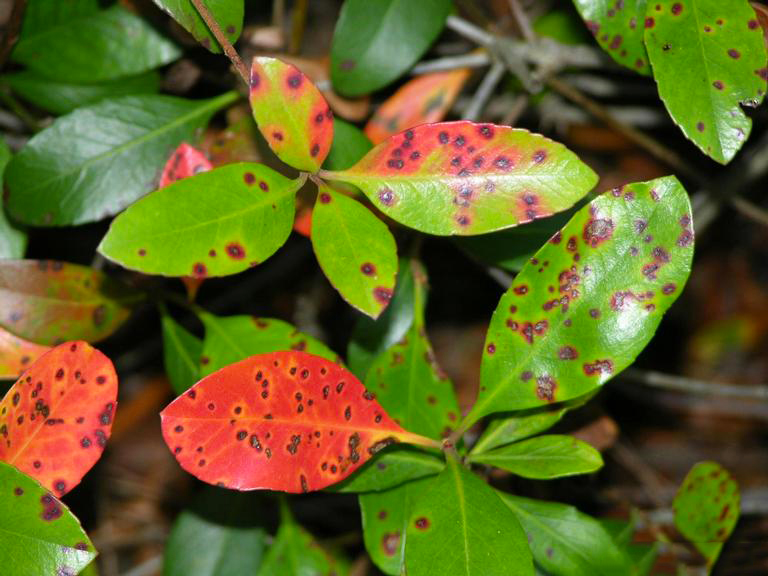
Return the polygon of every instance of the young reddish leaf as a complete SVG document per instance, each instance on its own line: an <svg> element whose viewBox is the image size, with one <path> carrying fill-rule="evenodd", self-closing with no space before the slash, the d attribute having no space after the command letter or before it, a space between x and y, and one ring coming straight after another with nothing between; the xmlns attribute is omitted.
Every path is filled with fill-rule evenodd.
<svg viewBox="0 0 768 576"><path fill-rule="evenodd" d="M439 122L443 120L470 74L472 70L465 68L422 75L407 82L380 106L366 125L364 132L375 145L404 130L421 124Z"/></svg>
<svg viewBox="0 0 768 576"><path fill-rule="evenodd" d="M345 478L381 449L397 441L434 446L433 441L406 431L396 424L358 380L347 370L323 358L298 351L281 351L269 354L257 355L226 367L203 379L167 407L161 414L163 435L167 444L183 468L205 482L242 490L266 488L296 493L318 490Z"/></svg>
<svg viewBox="0 0 768 576"><path fill-rule="evenodd" d="M299 170L315 172L320 168L330 149L333 138L333 113L315 85L295 67L276 59L267 57L255 57L252 64L250 83L250 101L254 117L262 134L274 152L281 160Z"/></svg>
<svg viewBox="0 0 768 576"><path fill-rule="evenodd" d="M209 171L213 168L212 164L203 153L185 142L182 142L176 150L172 153L165 166L162 172L158 188L163 188L176 181L193 176L199 173Z"/></svg>
<svg viewBox="0 0 768 576"><path fill-rule="evenodd" d="M139 297L127 288L98 271L87 267L55 261L6 260L0 262L0 326L25 339L42 344L54 345L71 338L95 341L105 338L117 329L127 318L131 306Z"/></svg>
<svg viewBox="0 0 768 576"><path fill-rule="evenodd" d="M377 208L400 223L427 233L439 235L464 235L479 234L505 228L546 216L567 208L589 191L597 182L597 175L574 154L559 143L521 129L461 121L448 123L427 124L406 130L378 145L354 166L346 170L326 173L327 178L351 183L362 189Z"/></svg>
<svg viewBox="0 0 768 576"><path fill-rule="evenodd" d="M49 347L40 345L27 341L16 336L4 329L0 328L0 378L16 378L33 362L50 349Z"/></svg>
<svg viewBox="0 0 768 576"><path fill-rule="evenodd" d="M82 341L63 343L45 354L32 365L10 389L0 404L0 461L5 461L33 477L58 496L65 494L78 484L84 475L100 457L109 437L117 403L117 377L111 361L99 351Z"/></svg>

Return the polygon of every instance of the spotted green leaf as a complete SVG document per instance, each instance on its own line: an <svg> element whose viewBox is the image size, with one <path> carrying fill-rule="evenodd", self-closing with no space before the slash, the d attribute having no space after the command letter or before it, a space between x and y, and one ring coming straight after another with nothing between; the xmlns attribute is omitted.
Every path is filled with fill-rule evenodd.
<svg viewBox="0 0 768 576"><path fill-rule="evenodd" d="M114 220L98 249L103 255L125 267L146 273L200 278L238 273L267 259L287 240L292 227L296 192L304 182L303 178L291 180L263 165L254 163L230 164L177 181L149 195L131 206Z"/></svg>
<svg viewBox="0 0 768 576"><path fill-rule="evenodd" d="M388 84L406 72L426 51L440 33L451 8L451 0L421 0L417 2L406 0L345 0L334 32L331 53L331 78L335 89L342 94L353 96L369 93Z"/></svg>
<svg viewBox="0 0 768 576"><path fill-rule="evenodd" d="M690 140L706 154L722 164L728 163L745 142L751 128L751 121L742 111L740 104L756 106L763 100L768 76L766 49L761 28L754 11L745 0L658 0L649 3L646 21L645 40L660 96L672 118Z"/></svg>
<svg viewBox="0 0 768 576"><path fill-rule="evenodd" d="M327 489L334 492L380 492L426 476L433 476L441 472L444 467L444 461L440 458L411 446L401 445L395 445L378 453L351 476Z"/></svg>
<svg viewBox="0 0 768 576"><path fill-rule="evenodd" d="M724 468L714 462L700 462L691 469L684 480L674 500L673 507L676 527L699 551L705 557L710 568L714 565L725 542L733 531L739 518L740 506L740 495L738 485Z"/></svg>
<svg viewBox="0 0 768 576"><path fill-rule="evenodd" d="M164 366L172 387L177 394L181 394L200 379L200 361L203 345L202 341L178 324L165 310L161 316L162 330Z"/></svg>
<svg viewBox="0 0 768 576"><path fill-rule="evenodd" d="M375 147L355 165L346 170L327 173L328 178L348 182L360 188L377 208L401 224L427 233L439 235L474 235L510 227L559 212L571 206L595 185L597 177L593 171L562 145L536 134L508 127L461 121L420 125L391 137Z"/></svg>
<svg viewBox="0 0 768 576"><path fill-rule="evenodd" d="M22 258L26 249L27 241L27 236L25 232L17 227L9 221L0 202L0 259L9 258ZM4 138L0 137L0 188L3 184L3 175L7 164L11 158L11 152Z"/></svg>
<svg viewBox="0 0 768 576"><path fill-rule="evenodd" d="M572 399L594 390L629 365L650 339L665 312L681 292L689 274L693 250L693 234L690 204L685 190L676 178L670 176L646 182L630 184L604 193L576 213L566 226L552 237L523 268L497 306L487 334L481 368L481 385L477 401L464 425L493 412L524 409Z"/></svg>
<svg viewBox="0 0 768 576"><path fill-rule="evenodd" d="M96 557L95 549L80 525L78 520L65 505L33 479L6 463L0 461L0 562L5 576L27 576L31 574L76 574Z"/></svg>
<svg viewBox="0 0 768 576"><path fill-rule="evenodd" d="M221 53L221 47L190 0L152 0L155 4L169 14L197 40L206 48L213 53ZM206 0L205 4L218 24L222 32L233 45L238 38L242 30L244 13L244 0Z"/></svg>
<svg viewBox="0 0 768 576"><path fill-rule="evenodd" d="M574 0L574 4L584 20L588 28L602 48L617 62L642 74L651 74L643 36L647 0Z"/></svg>

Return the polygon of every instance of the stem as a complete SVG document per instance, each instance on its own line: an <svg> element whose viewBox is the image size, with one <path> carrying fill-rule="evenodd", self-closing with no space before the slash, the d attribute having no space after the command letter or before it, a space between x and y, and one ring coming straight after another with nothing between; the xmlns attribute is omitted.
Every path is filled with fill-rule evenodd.
<svg viewBox="0 0 768 576"><path fill-rule="evenodd" d="M37 120L13 95L10 90L0 86L0 99L17 118L21 120L24 125L31 131L36 133L41 130L40 124Z"/></svg>
<svg viewBox="0 0 768 576"><path fill-rule="evenodd" d="M767 212L758 206L739 196L735 196L730 199L731 206L741 214L754 221L765 226L768 226L768 212Z"/></svg>
<svg viewBox="0 0 768 576"><path fill-rule="evenodd" d="M467 107L464 112L463 119L473 121L478 118L494 90L506 72L506 66L501 61L496 61L485 75Z"/></svg>
<svg viewBox="0 0 768 576"><path fill-rule="evenodd" d="M407 431L405 433L400 435L399 440L402 442L415 445L438 450L443 450L443 442Z"/></svg>
<svg viewBox="0 0 768 576"><path fill-rule="evenodd" d="M631 368L622 372L622 377L652 387L696 394L745 399L759 399L764 400L768 399L768 385L758 385L742 386L706 381L652 371L645 371Z"/></svg>
<svg viewBox="0 0 768 576"><path fill-rule="evenodd" d="M511 11L520 29L521 34L526 41L531 42L535 41L536 36L530 21L522 6L520 5L519 0L508 0Z"/></svg>
<svg viewBox="0 0 768 576"><path fill-rule="evenodd" d="M197 11L205 22L211 32L219 43L241 77L246 86L250 86L249 72L239 55L223 32L213 16L202 0L191 0Z"/></svg>
<svg viewBox="0 0 768 576"><path fill-rule="evenodd" d="M491 63L491 58L487 51L474 52L474 51L467 54L452 56L448 56L434 60L424 61L416 65L411 69L410 74L416 76L436 72L448 71L463 68L477 68L485 66Z"/></svg>

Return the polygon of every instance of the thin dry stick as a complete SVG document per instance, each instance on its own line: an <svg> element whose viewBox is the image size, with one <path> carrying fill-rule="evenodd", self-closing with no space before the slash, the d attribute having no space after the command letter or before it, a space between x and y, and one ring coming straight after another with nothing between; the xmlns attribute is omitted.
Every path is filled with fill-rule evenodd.
<svg viewBox="0 0 768 576"><path fill-rule="evenodd" d="M768 400L768 385L746 385L742 386L706 381L652 371L646 371L633 368L624 371L620 377L653 387L695 394L735 398Z"/></svg>
<svg viewBox="0 0 768 576"><path fill-rule="evenodd" d="M530 21L522 6L520 5L519 0L508 0L510 8L514 17L518 24L523 37L529 42L535 41L536 36Z"/></svg>
<svg viewBox="0 0 768 576"><path fill-rule="evenodd" d="M763 225L768 226L768 212L745 199L739 196L735 196L730 199L730 203L738 212L754 221Z"/></svg>
<svg viewBox="0 0 768 576"><path fill-rule="evenodd" d="M232 63L246 85L250 86L249 74L247 69L239 55L223 32L213 16L202 0L191 0L196 9L205 22L211 32L215 37Z"/></svg>

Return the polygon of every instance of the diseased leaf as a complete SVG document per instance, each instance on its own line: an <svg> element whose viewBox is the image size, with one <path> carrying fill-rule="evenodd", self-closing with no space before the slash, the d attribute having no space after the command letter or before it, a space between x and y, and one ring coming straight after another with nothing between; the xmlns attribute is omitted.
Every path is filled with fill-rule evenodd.
<svg viewBox="0 0 768 576"><path fill-rule="evenodd" d="M372 318L377 318L389 304L394 290L398 264L396 243L387 226L369 210L355 200L326 186L320 186L313 213L311 235L312 245L319 264L325 275L348 303Z"/></svg>
<svg viewBox="0 0 768 576"><path fill-rule="evenodd" d="M182 394L200 378L201 373L200 362L203 346L203 342L198 338L186 330L174 320L166 311L162 315L161 319L162 325L163 347L164 366L172 387L177 394Z"/></svg>
<svg viewBox="0 0 768 576"><path fill-rule="evenodd" d="M219 53L223 50L190 0L152 0L156 5L164 10L206 48L213 53ZM240 0L207 0L205 3L223 33L232 45L236 42L242 31L244 12L244 2Z"/></svg>
<svg viewBox="0 0 768 576"><path fill-rule="evenodd" d="M717 560L724 543L732 533L738 520L740 511L740 492L737 484L726 470L715 462L700 462L691 469L684 480L673 502L675 526L701 553L707 561L707 565L711 568Z"/></svg>
<svg viewBox="0 0 768 576"><path fill-rule="evenodd" d="M373 146L371 142L365 134L358 128L351 124L334 116L333 127L334 136L332 145L323 165L324 168L330 170L342 170L350 167L360 160Z"/></svg>
<svg viewBox="0 0 768 576"><path fill-rule="evenodd" d="M20 376L21 372L26 369L29 365L50 349L48 346L44 346L29 342L16 336L4 329L0 328L0 379L14 379Z"/></svg>
<svg viewBox="0 0 768 576"><path fill-rule="evenodd" d="M293 66L276 59L267 57L255 57L252 64L250 82L250 101L254 117L262 134L271 148L282 161L299 170L315 172L319 169L329 152L333 138L333 113L318 89L303 73Z"/></svg>
<svg viewBox="0 0 768 576"><path fill-rule="evenodd" d="M630 184L604 193L579 211L525 266L498 304L487 334L481 368L481 384L478 399L465 424L494 412L523 409L571 399L594 390L629 365L650 339L665 312L681 292L689 274L693 250L693 231L688 196L676 178L670 176L646 182Z"/></svg>
<svg viewBox="0 0 768 576"><path fill-rule="evenodd" d="M407 71L426 51L440 33L451 8L451 0L421 0L417 2L406 0L380 0L373 2L366 0L345 0L334 31L331 53L331 77L335 91L351 97L366 94L386 85Z"/></svg>
<svg viewBox="0 0 768 576"><path fill-rule="evenodd" d="M0 201L0 259L7 258L22 258L26 249L27 241L27 234L9 221L2 207L2 201ZM11 152L7 143L3 137L0 137L0 189L3 185L3 177L5 168L11 157Z"/></svg>
<svg viewBox="0 0 768 576"><path fill-rule="evenodd" d="M130 312L130 306L140 298L135 292L99 271L83 266L56 261L14 260L0 260L0 326L22 338L40 344L54 345L70 338L82 339L91 342L106 338L126 320Z"/></svg>
<svg viewBox="0 0 768 576"><path fill-rule="evenodd" d="M262 262L274 253L289 237L293 220L295 194L305 179L290 180L262 164L240 163L226 165L173 183L153 193L131 206L114 220L98 249L103 255L125 267L146 273L201 278L238 273Z"/></svg>
<svg viewBox="0 0 768 576"><path fill-rule="evenodd" d="M649 4L646 21L645 40L660 96L672 118L690 140L706 154L722 164L728 163L745 142L751 130L751 121L742 111L740 104L756 106L763 100L768 76L766 49L761 28L751 7L743 0L660 0Z"/></svg>
<svg viewBox="0 0 768 576"><path fill-rule="evenodd" d="M321 489L348 476L381 448L398 441L420 444L430 443L427 439L404 430L389 417L374 398L353 375L343 368L321 357L294 350L254 356L228 366L206 377L169 405L161 414L163 434L166 442L183 468L203 481L241 490L264 488L295 493Z"/></svg>
<svg viewBox="0 0 768 576"><path fill-rule="evenodd" d="M7 393L0 404L0 461L7 462L32 477L60 497L74 488L100 457L109 436L117 402L117 376L110 360L84 341L63 343L42 356L32 364Z"/></svg>
<svg viewBox="0 0 768 576"><path fill-rule="evenodd" d="M445 465L443 459L410 446L402 445L395 445L377 454L367 462L353 474L342 481L332 486L328 490L334 492L380 492L423 477L437 475L444 469Z"/></svg>
<svg viewBox="0 0 768 576"><path fill-rule="evenodd" d="M6 184L9 191L8 210L19 221L38 226L65 226L95 221L114 215L156 187L157 179L168 155L182 141L192 139L196 131L206 125L212 114L236 100L237 94L230 92L209 100L194 101L159 95L131 96L108 100L82 108L56 120L52 125L34 136L9 164L6 173Z"/></svg>
<svg viewBox="0 0 768 576"><path fill-rule="evenodd" d="M542 136L509 127L462 121L422 125L392 137L377 146L352 168L326 174L327 178L347 182L360 188L377 208L400 223L423 232L439 235L472 235L506 228L547 216L569 207L591 189L597 181L596 174L565 147Z"/></svg>
<svg viewBox="0 0 768 576"><path fill-rule="evenodd" d="M95 558L96 552L78 520L67 507L34 480L7 463L0 461L0 550L0 562L5 576L27 576L31 573L40 574L76 574Z"/></svg>
<svg viewBox="0 0 768 576"><path fill-rule="evenodd" d="M176 150L171 155L166 163L160 178L158 188L163 188L176 181L191 177L200 173L210 171L214 166L202 152L183 141Z"/></svg>

